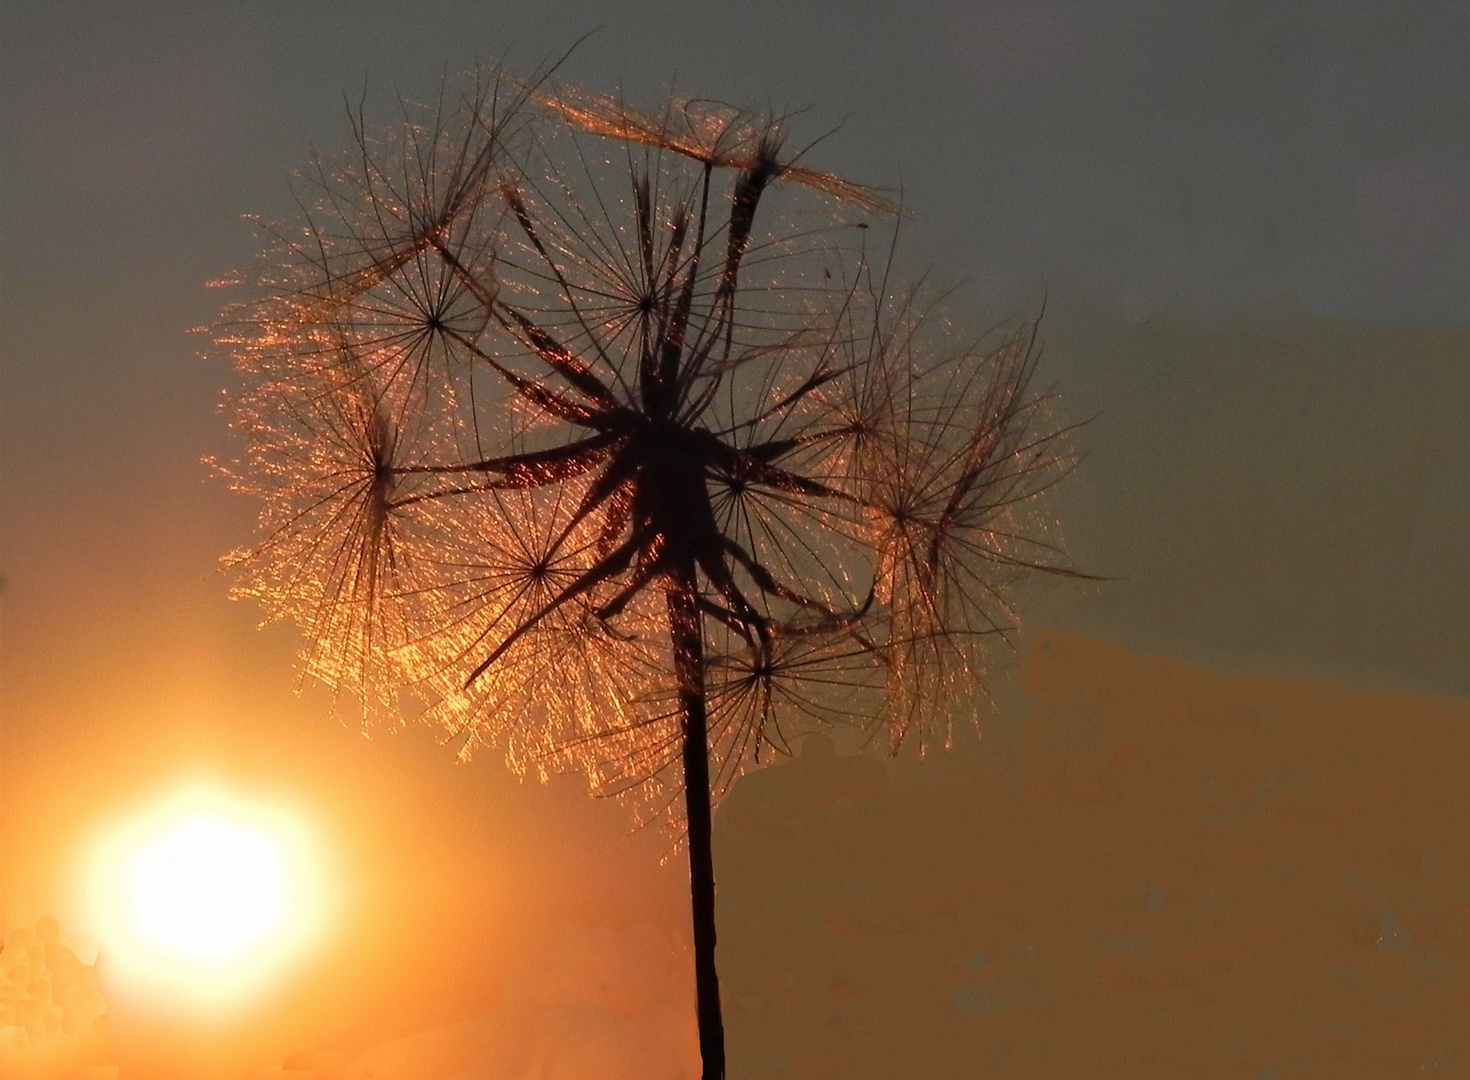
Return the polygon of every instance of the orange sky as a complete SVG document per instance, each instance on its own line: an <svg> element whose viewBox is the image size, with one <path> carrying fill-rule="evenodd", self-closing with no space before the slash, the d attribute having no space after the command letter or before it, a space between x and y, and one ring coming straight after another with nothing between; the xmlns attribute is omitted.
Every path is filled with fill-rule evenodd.
<svg viewBox="0 0 1470 1080"><path fill-rule="evenodd" d="M368 738L333 718L322 695L293 696L292 632L254 629L255 611L227 600L214 558L248 533L248 509L206 481L195 451L219 442L206 408L195 447L143 434L97 477L68 473L76 447L36 462L57 479L44 489L11 489L24 513L10 520L4 694L7 895L14 906L54 912L84 930L71 883L78 846L104 821L203 765L234 784L281 795L305 807L335 841L351 901L338 937L257 1013L213 1032L117 1005L112 1024L117 1053L140 1077L229 1076L304 1049L360 1051L381 1040L465 1019L515 997L518 975L575 926L685 935L683 866L660 867L661 834L631 836L621 808L587 799L572 779L544 788L516 783L492 753L462 767L423 730ZM1140 326L1060 302L1053 305L1051 361L1060 375L1110 363L1128 392L1095 426L1094 455L1062 503L1081 562L1122 580L1039 597L1031 608L1041 617L1199 665L1185 691L1119 683L1106 706L1145 724L1156 694L1185 694L1228 714L1243 691L1202 672L1323 673L1345 684L1414 691L1464 674L1451 662L1461 636L1453 568L1431 590L1426 565L1450 566L1465 509L1450 500L1464 437L1451 416L1459 385L1445 365L1460 338L1447 332L1359 328L1279 307L1225 321L1165 317ZM983 881L989 805L1013 834L1020 825L1070 832L1066 798L1033 814L1019 792L1110 786L1115 764L1159 753L1155 731L1110 736L1045 708L1032 714L1002 678L1001 701L980 759L964 754L896 774L924 797L899 812L923 844L848 837L849 855L788 896L780 869L721 850L722 916L734 999L773 993L740 943L768 908L820 922L835 896L873 887L863 874L908 875L922 893L903 904L948 904L956 874ZM1427 374L1408 383L1358 381L1295 400L1302 419L1281 441L1241 433L1228 462L1192 432L1228 432L1232 414L1248 425L1259 394L1284 395L1316 365L1353 348L1361 373L1392 363ZM915 943L877 927L861 953L870 968L836 975L882 1003L872 971L907 987L929 970L942 1061L980 1037L943 997L969 970L906 965ZM1211 357L1212 369L1254 373L1178 418L1162 419L1146 378L1175 355ZM1322 753L1370 770L1378 753L1328 746L1330 708L1286 682L1268 694L1301 699L1323 747L1294 742L1234 750L1236 768L1270 772L1272 755ZM1417 717L1431 705L1396 698L1389 712L1358 724L1402 733L1406 753L1447 761ZM1108 819L1142 846L1124 861L1143 875L1147 844L1180 845L1164 818L1136 820L1135 809ZM1046 868L1077 918L1096 918L1081 882L1118 870ZM905 1027L866 1025L867 1048L878 1060L909 1045ZM1409 847L1428 845L1437 821L1406 802L1400 812ZM926 948L959 949L975 935L943 922ZM1352 530L1333 535L1334 500L1353 490ZM1223 776L1169 789L1173 799L1202 798ZM1096 374L1073 380L1085 405L1108 385ZM1114 908L1150 883L1116 880ZM732 1005L732 1051L752 1035ZM824 984L802 1008L851 992ZM1001 876L1026 892L1024 859ZM1012 849L1018 854L1047 848L1045 832ZM1376 790L1373 774L1348 772L1345 782ZM1071 738L1090 748L1077 757L1057 748ZM775 1021L765 1055L784 1053ZM1260 480L1260 488L1219 482L1225 475ZM1145 808L1155 816L1177 811L1167 800ZM1196 862L1200 882L1220 869ZM1119 653L1118 672L1138 666Z"/></svg>

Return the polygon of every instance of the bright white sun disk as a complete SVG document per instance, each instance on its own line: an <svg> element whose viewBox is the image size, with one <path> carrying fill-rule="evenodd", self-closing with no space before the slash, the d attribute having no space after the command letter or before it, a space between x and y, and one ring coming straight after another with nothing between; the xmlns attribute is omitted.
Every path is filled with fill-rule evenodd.
<svg viewBox="0 0 1470 1080"><path fill-rule="evenodd" d="M279 928L287 913L289 897L285 858L280 842L256 829L214 816L196 816L182 822L137 852L128 871L129 916L140 937L159 949L209 965L224 966Z"/></svg>
<svg viewBox="0 0 1470 1080"><path fill-rule="evenodd" d="M212 1008L252 995L276 980L319 935L323 909L319 855L300 816L260 800L248 799L219 786L201 783L189 786L118 825L99 843L90 872L91 907L108 964L129 987L163 992L169 999Z"/></svg>

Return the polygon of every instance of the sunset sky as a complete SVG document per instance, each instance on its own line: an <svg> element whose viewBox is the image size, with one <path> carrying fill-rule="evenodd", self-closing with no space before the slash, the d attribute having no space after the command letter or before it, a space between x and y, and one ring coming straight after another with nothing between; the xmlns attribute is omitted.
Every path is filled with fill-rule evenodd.
<svg viewBox="0 0 1470 1080"><path fill-rule="evenodd" d="M676 91L796 110L815 166L903 192L905 262L966 285L956 305L976 326L1045 309L1043 381L1056 383L1089 457L1055 505L1080 567L1114 580L1034 596L1017 659L1043 624L1076 636L1076 664L1108 671L1113 646L1190 667L1146 670L1242 716L1311 683L1313 724L1353 694L1384 694L1383 716L1438 717L1470 698L1470 143L1470 8L1461 3L1078 2L882 4L494 3L58 3L11 3L1 35L0 239L0 910L12 925L51 912L77 932L96 933L78 886L84 854L101 829L200 773L298 808L328 848L341 914L282 987L226 1022L119 999L110 1026L123 1077L239 1076L298 1051L351 1050L480 1015L533 990L547 1034L599 993L671 1062L684 1052L684 1017L657 1020L683 994L687 872L657 832L632 834L620 807L587 799L578 780L521 785L489 751L465 767L427 731L358 733L316 689L297 697L294 630L256 627L258 610L229 600L218 557L251 540L254 508L211 478L201 459L235 452L216 402L233 375L189 329L212 323L227 296L204 285L250 263L258 243L242 216L292 217L287 171L347 142L346 101L383 116L479 59L526 71L597 27L561 69L566 80L647 102ZM953 830L917 846L934 860L913 878L921 891L982 822L963 768L1021 799L1037 718L1016 678L1019 662L997 675L998 710L983 742L942 763L888 765L895 819L946 818ZM767 899L808 895L787 879L797 840L764 869L739 821L725 822L736 942ZM841 815L811 873L848 884L856 861L906 858L896 819L864 850ZM748 800L825 807L799 761L744 789ZM967 1004L930 1044L936 1077L966 1058ZM772 1039L749 1077L827 1075ZM1113 690L1094 690L1097 716L1124 717ZM903 979L900 943L871 963ZM1443 901L1470 905L1463 873ZM1066 697L1033 681L1033 705ZM955 940L957 972L978 945ZM954 872L985 877L972 854ZM949 941L942 919L924 941Z"/></svg>

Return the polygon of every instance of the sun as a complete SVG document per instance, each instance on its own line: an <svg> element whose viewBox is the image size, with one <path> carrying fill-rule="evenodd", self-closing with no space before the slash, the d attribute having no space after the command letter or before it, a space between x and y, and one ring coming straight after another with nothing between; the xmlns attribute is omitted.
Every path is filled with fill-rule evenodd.
<svg viewBox="0 0 1470 1080"><path fill-rule="evenodd" d="M286 854L279 839L255 827L208 812L188 816L136 852L128 866L126 885L127 917L139 939L166 953L202 966L225 967L281 929L290 907L290 883L287 879Z"/></svg>
<svg viewBox="0 0 1470 1080"><path fill-rule="evenodd" d="M173 1001L212 1008L234 1003L260 992L286 973L319 935L325 905L319 849L302 815L263 798L254 798L214 783L194 782L119 821L98 844L90 869L90 905L109 970L130 989L165 993Z"/></svg>

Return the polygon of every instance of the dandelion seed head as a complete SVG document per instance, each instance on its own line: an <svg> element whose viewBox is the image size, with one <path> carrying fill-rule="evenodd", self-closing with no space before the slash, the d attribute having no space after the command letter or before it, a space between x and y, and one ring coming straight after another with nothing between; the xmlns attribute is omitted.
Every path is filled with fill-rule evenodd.
<svg viewBox="0 0 1470 1080"><path fill-rule="evenodd" d="M648 112L579 88L519 82L485 71L379 128L354 115L351 151L317 158L299 177L302 222L266 231L266 256L215 334L241 376L225 405L245 448L222 473L261 504L259 544L229 561L242 594L304 630L303 670L375 716L392 716L406 688L462 756L494 745L521 776L580 770L595 793L626 800L637 819L679 822L685 730L695 698L706 729L712 800L768 755L789 755L806 732L844 728L888 744L943 745L975 708L993 646L1016 627L1011 587L1023 574L1067 569L1041 499L1072 463L1063 427L1031 385L1038 354L1030 330L965 340L922 288L896 288L892 249L878 234L898 227L893 207L877 192L812 168L789 137L790 118L689 97Z"/></svg>

